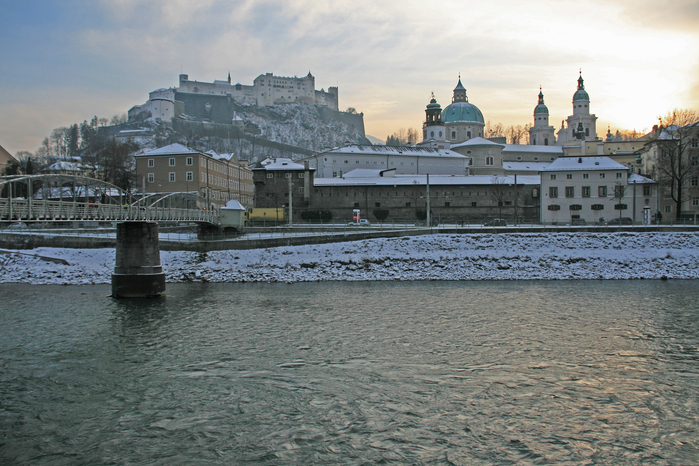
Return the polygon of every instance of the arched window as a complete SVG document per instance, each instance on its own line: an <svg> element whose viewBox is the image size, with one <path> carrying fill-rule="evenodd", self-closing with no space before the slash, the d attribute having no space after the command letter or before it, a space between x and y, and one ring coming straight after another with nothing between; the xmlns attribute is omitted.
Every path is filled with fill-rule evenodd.
<svg viewBox="0 0 699 466"><path fill-rule="evenodd" d="M545 138L544 141L544 145L548 145L548 138Z"/></svg>
<svg viewBox="0 0 699 466"><path fill-rule="evenodd" d="M442 131L439 131L439 137L441 138L443 134L442 135Z"/></svg>
<svg viewBox="0 0 699 466"><path fill-rule="evenodd" d="M494 161L493 157L489 156L485 158L486 166L492 166L494 165Z"/></svg>
<svg viewBox="0 0 699 466"><path fill-rule="evenodd" d="M434 131L431 131L430 134L431 137L434 137Z"/></svg>
<svg viewBox="0 0 699 466"><path fill-rule="evenodd" d="M586 128L585 131L586 136L589 136L589 128Z"/></svg>
<svg viewBox="0 0 699 466"><path fill-rule="evenodd" d="M536 145L536 138L533 138L532 140L532 144L535 145Z"/></svg>

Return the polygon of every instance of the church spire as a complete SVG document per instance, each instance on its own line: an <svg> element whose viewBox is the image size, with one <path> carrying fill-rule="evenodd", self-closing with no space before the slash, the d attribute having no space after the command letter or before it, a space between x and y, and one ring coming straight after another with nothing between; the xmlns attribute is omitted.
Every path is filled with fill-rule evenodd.
<svg viewBox="0 0 699 466"><path fill-rule="evenodd" d="M578 90L584 90L584 81L581 75L581 68L579 73L580 73L578 81Z"/></svg>
<svg viewBox="0 0 699 466"><path fill-rule="evenodd" d="M466 93L466 89L463 85L460 78L460 72L459 74L458 83L453 92L453 97L452 102L468 102L468 98Z"/></svg>

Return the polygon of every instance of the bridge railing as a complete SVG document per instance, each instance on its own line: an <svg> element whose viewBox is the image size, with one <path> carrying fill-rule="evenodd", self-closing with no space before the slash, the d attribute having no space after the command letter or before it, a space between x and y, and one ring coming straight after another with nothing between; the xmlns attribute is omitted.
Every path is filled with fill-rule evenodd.
<svg viewBox="0 0 699 466"><path fill-rule="evenodd" d="M0 221L42 221L46 222L59 221L123 221L127 220L140 221L180 221L203 222L216 224L218 220L216 213L210 210L184 208L176 207L146 207L112 204L98 204L90 202L72 202L0 198Z"/></svg>

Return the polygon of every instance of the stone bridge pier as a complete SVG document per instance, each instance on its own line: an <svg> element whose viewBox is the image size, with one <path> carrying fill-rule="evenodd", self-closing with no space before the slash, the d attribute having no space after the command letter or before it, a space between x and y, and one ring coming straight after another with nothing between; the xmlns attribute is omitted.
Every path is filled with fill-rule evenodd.
<svg viewBox="0 0 699 466"><path fill-rule="evenodd" d="M116 253L115 271L112 275L112 296L116 298L135 298L164 296L166 287L165 276L162 270L159 247L158 226L156 222L134 221L129 221L117 224Z"/></svg>

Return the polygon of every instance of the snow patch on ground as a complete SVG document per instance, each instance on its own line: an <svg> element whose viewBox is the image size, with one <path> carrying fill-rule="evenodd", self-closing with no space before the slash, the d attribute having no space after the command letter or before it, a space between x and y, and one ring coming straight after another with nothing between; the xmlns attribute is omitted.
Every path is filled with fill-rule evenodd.
<svg viewBox="0 0 699 466"><path fill-rule="evenodd" d="M450 234L367 240L319 245L290 246L252 250L232 250L201 253L182 251L161 251L161 260L168 282L202 281L217 282L272 282L414 280L548 280L571 279L699 279L699 233L649 233L608 233ZM94 249L82 250L39 248L32 251L10 251L0 255L0 283L61 284L110 284L115 260L115 249ZM37 256L65 259L68 265L46 261Z"/></svg>

